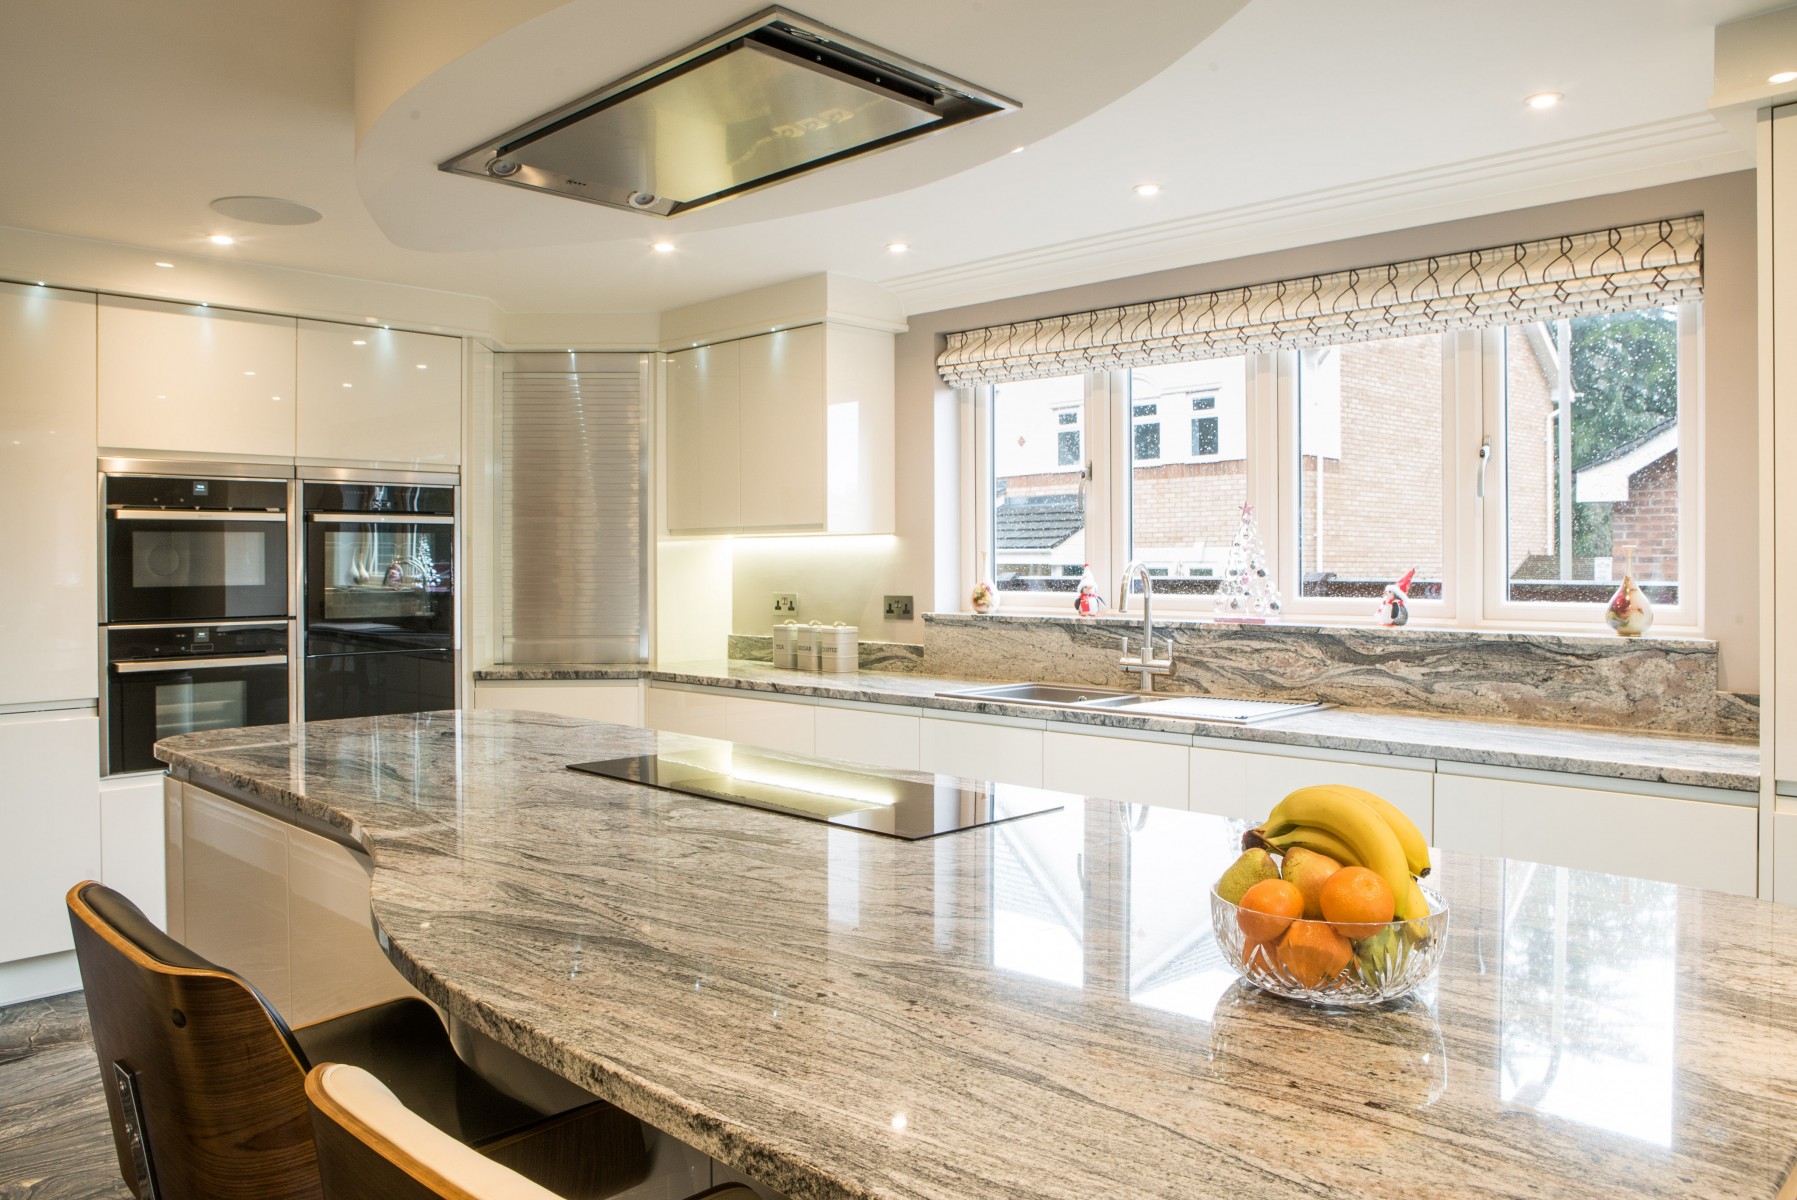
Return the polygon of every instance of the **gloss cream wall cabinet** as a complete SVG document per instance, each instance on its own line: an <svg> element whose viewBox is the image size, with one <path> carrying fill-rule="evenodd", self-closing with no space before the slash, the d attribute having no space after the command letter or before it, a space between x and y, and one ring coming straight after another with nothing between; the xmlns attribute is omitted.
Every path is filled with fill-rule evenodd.
<svg viewBox="0 0 1797 1200"><path fill-rule="evenodd" d="M460 338L302 319L298 324L298 457L304 460L404 469L441 469L460 465L461 347Z"/></svg>
<svg viewBox="0 0 1797 1200"><path fill-rule="evenodd" d="M228 457L263 456L290 458L295 454L295 319L266 314L104 295L99 302L99 444L110 451L149 451Z"/></svg>
<svg viewBox="0 0 1797 1200"><path fill-rule="evenodd" d="M893 338L890 333L826 322L675 352L666 356L667 522L670 533L890 533L894 530L893 453Z"/></svg>
<svg viewBox="0 0 1797 1200"><path fill-rule="evenodd" d="M97 527L95 377L96 299L93 294L0 283L0 473L0 582L0 708L94 699L98 690L97 594L95 540Z"/></svg>

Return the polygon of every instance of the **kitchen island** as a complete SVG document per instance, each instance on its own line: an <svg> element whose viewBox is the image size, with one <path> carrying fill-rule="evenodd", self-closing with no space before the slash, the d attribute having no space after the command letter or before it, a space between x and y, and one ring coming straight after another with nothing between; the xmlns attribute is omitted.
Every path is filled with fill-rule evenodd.
<svg viewBox="0 0 1797 1200"><path fill-rule="evenodd" d="M372 913L402 974L460 1021L789 1196L894 1198L1404 1196L1775 1196L1797 1160L1797 911L1735 896L1523 863L1444 854L1433 880L1452 908L1449 944L1437 979L1408 1007L1331 1016L1261 997L1235 980L1209 933L1207 886L1232 857L1230 821L1171 809L1073 800L1063 810L914 843L571 772L566 764L687 744L685 737L557 717L482 710L257 728L170 738L157 752L187 784L333 832L373 856Z"/></svg>

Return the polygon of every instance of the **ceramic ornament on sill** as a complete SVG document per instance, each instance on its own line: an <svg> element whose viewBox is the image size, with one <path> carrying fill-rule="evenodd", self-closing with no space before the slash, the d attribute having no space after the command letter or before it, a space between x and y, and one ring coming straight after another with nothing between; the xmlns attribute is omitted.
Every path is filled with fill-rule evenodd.
<svg viewBox="0 0 1797 1200"><path fill-rule="evenodd" d="M1391 627L1400 627L1406 624L1409 618L1408 607L1408 592L1418 568L1414 567L1394 583L1385 586L1378 611L1381 624Z"/></svg>
<svg viewBox="0 0 1797 1200"><path fill-rule="evenodd" d="M1654 620L1653 608L1645 594L1633 580L1633 546L1624 546L1626 558L1625 577L1621 585L1611 598L1605 612L1606 623L1619 635L1625 637L1639 637L1650 629Z"/></svg>
<svg viewBox="0 0 1797 1200"><path fill-rule="evenodd" d="M1245 503L1241 506L1242 522L1229 553L1223 578L1214 599L1215 620L1222 622L1247 623L1264 623L1278 619L1281 611L1281 601L1267 566L1264 547L1257 528L1252 504Z"/></svg>
<svg viewBox="0 0 1797 1200"><path fill-rule="evenodd" d="M1093 574L1089 563L1083 565L1083 572L1080 579L1074 607L1077 614L1083 617L1096 617L1102 612L1106 604L1104 598L1098 594L1096 579Z"/></svg>

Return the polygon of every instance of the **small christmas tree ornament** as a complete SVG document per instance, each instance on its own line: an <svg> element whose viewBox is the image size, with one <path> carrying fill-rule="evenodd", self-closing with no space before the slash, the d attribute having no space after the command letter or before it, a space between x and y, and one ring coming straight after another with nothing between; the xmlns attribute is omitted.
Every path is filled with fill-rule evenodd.
<svg viewBox="0 0 1797 1200"><path fill-rule="evenodd" d="M1409 618L1408 605L1408 592L1418 568L1414 567L1394 583L1385 586L1378 610L1380 621L1385 626L1400 627L1406 624Z"/></svg>
<svg viewBox="0 0 1797 1200"><path fill-rule="evenodd" d="M1106 603L1103 597L1098 594L1096 580L1091 570L1091 565L1083 563L1083 569L1074 606L1077 614L1086 617L1094 617L1100 614Z"/></svg>
<svg viewBox="0 0 1797 1200"><path fill-rule="evenodd" d="M1633 579L1632 546L1625 546L1626 563L1624 580L1609 602L1605 612L1606 623L1619 635L1625 637L1639 637L1650 629L1654 620L1652 605Z"/></svg>
<svg viewBox="0 0 1797 1200"><path fill-rule="evenodd" d="M1266 562L1265 550L1257 528L1252 504L1244 503L1241 508L1242 522L1228 555L1223 578L1215 597L1214 605L1215 619L1222 622L1263 623L1278 619L1281 609L1279 594L1271 578Z"/></svg>

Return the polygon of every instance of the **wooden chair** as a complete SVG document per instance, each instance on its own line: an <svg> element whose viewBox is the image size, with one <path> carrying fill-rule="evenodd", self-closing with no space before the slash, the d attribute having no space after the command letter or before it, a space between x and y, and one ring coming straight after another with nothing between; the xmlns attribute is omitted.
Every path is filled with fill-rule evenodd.
<svg viewBox="0 0 1797 1200"><path fill-rule="evenodd" d="M306 1077L305 1092L310 1107L325 1200L562 1200L555 1193L449 1137L407 1107L373 1075L347 1063L315 1066ZM739 1185L725 1185L702 1193L689 1200L759 1200L752 1189Z"/></svg>
<svg viewBox="0 0 1797 1200"><path fill-rule="evenodd" d="M155 927L128 899L96 882L77 884L66 898L122 1175L140 1200L322 1200L323 1193L305 1097L305 1074L314 1062L355 1062L396 1092L445 1135L493 1151L544 1183L581 1197L605 1196L637 1182L647 1173L647 1147L639 1122L604 1101L549 1116L497 1090L460 1061L434 1009L419 999L395 1000L292 1030L250 983L199 956Z"/></svg>

